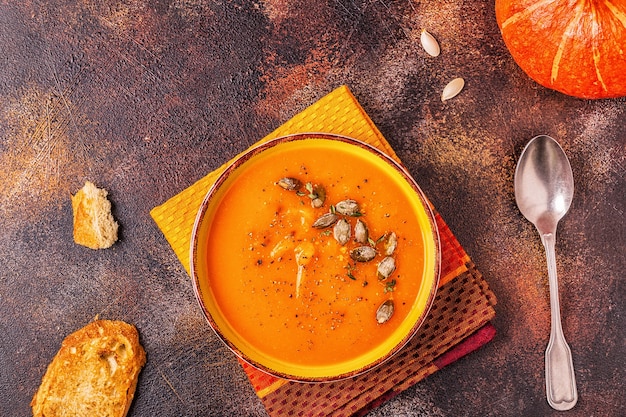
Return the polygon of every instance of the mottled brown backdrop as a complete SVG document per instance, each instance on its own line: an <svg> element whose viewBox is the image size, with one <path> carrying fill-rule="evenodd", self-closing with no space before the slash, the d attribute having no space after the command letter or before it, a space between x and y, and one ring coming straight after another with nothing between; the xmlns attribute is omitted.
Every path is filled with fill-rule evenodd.
<svg viewBox="0 0 626 417"><path fill-rule="evenodd" d="M197 180L339 85L348 85L443 216L485 276L498 297L495 340L485 348L440 371L370 414L374 416L554 416L545 399L543 353L549 336L549 310L545 259L538 235L515 207L512 182L517 157L527 141L539 133L557 138L571 159L577 188L572 209L560 225L556 254L561 283L563 326L573 352L580 399L568 416L620 416L626 408L625 333L626 266L625 189L626 99L590 101L568 97L536 85L514 63L501 40L495 20L493 1L341 0L254 1L196 0L124 1L0 1L0 416L23 416L47 366L64 336L96 317L126 320L138 326L148 357L131 411L132 416L264 416L264 410L232 354L219 342L201 316L188 277L149 215L149 210ZM108 190L121 228L120 241L109 250L93 251L73 244L70 197L87 179ZM428 57L419 46L420 29L426 28L439 39L443 53L437 58ZM467 81L463 93L444 104L439 100L442 87L459 75Z"/></svg>

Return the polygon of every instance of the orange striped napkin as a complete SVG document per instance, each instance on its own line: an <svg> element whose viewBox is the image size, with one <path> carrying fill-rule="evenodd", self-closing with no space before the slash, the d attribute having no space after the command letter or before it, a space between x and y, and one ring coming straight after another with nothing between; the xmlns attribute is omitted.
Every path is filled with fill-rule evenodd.
<svg viewBox="0 0 626 417"><path fill-rule="evenodd" d="M271 416L303 415L312 416L346 416L363 414L446 365L479 348L494 337L496 331L489 322L495 315L494 307L496 300L488 285L441 217L436 213L442 248L441 277L439 289L427 320L419 331L403 349L382 365L360 376L332 383L304 384L273 377L239 360L256 392ZM333 91L288 121L263 139L259 143L290 134L310 132L324 132L353 137L377 147L399 162L399 158L346 86L342 86ZM196 213L210 187L232 159L150 212L152 216L188 273L190 240Z"/></svg>

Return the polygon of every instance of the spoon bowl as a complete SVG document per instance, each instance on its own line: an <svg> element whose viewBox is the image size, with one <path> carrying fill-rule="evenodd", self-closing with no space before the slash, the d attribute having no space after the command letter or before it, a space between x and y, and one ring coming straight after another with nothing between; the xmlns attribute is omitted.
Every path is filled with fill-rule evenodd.
<svg viewBox="0 0 626 417"><path fill-rule="evenodd" d="M550 292L551 320L551 333L545 356L547 402L556 410L568 410L574 407L578 398L571 352L563 334L561 323L555 255L555 245L557 224L569 209L573 198L574 186L572 170L566 154L557 142L551 137L543 135L534 138L529 142L521 153L515 173L514 184L516 202L522 214L535 225L539 233L546 252Z"/></svg>
<svg viewBox="0 0 626 417"><path fill-rule="evenodd" d="M516 202L523 215L538 228L539 233L546 233L553 232L558 222L568 211L573 198L574 186L572 170L568 158L558 143L552 138L548 136L537 136L528 143L520 156L515 175L514 185Z"/></svg>

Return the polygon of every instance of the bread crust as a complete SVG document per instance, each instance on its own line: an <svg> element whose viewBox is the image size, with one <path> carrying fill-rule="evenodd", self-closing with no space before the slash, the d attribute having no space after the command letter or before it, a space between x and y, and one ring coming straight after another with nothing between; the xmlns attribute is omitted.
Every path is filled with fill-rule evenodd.
<svg viewBox="0 0 626 417"><path fill-rule="evenodd" d="M92 183L87 181L83 187L76 194L71 197L73 212L73 235L75 243L94 249L103 249L112 246L117 240L118 225L111 213L111 204L107 198L108 193L107 190L98 188Z"/></svg>
<svg viewBox="0 0 626 417"><path fill-rule="evenodd" d="M109 417L123 417L127 415L135 392L139 374L146 361L146 353L140 344L137 329L132 325L122 321L96 320L67 336L63 341L60 349L49 365L40 385L31 402L34 417L94 416Z"/></svg>

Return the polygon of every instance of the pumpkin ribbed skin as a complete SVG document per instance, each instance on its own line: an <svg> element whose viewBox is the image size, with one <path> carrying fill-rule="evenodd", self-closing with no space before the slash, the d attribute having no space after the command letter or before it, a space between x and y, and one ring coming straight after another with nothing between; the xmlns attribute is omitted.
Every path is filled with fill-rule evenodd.
<svg viewBox="0 0 626 417"><path fill-rule="evenodd" d="M572 96L583 98L606 98L626 96L626 0L495 0L496 18L506 45L517 64L533 79L544 86Z"/></svg>

